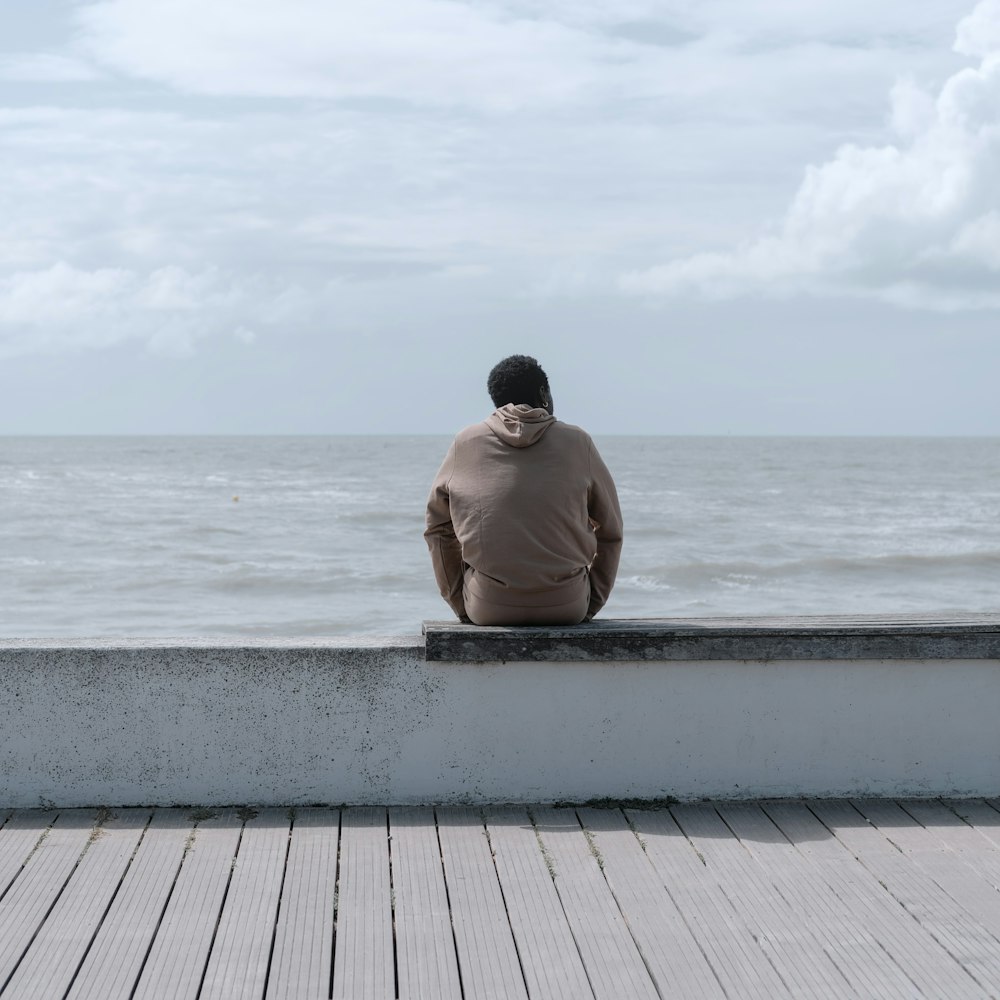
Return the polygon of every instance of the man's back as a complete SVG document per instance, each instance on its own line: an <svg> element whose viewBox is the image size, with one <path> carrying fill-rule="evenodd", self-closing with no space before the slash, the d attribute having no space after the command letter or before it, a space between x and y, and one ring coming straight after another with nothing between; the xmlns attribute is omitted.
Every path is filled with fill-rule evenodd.
<svg viewBox="0 0 1000 1000"><path fill-rule="evenodd" d="M485 421L468 427L457 435L433 485L428 506L426 535L441 593L459 616L483 623L521 623L589 619L605 602L615 579L622 536L621 517L613 482L590 437L580 428L557 421L546 409L510 403L499 408Z"/></svg>
<svg viewBox="0 0 1000 1000"><path fill-rule="evenodd" d="M528 443L514 433L494 414L488 420L465 429L456 437L449 484L451 517L466 563L499 584L521 590L557 589L580 575L582 569L593 561L598 544L589 524L588 502L593 482L593 442L583 430L550 417L533 423L537 430Z"/></svg>

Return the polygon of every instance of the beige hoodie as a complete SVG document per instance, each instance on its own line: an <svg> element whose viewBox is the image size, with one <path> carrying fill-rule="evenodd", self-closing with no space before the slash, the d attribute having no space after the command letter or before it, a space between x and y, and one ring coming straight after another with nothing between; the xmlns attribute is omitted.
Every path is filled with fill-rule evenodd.
<svg viewBox="0 0 1000 1000"><path fill-rule="evenodd" d="M545 607L572 601L589 572L590 600L588 617L604 606L615 580L622 541L622 520L613 480L589 436L580 428L561 422L542 409L510 404L495 411L486 421L466 428L457 435L438 473L428 501L426 537L441 594L460 618L465 612L464 593L471 589L481 600L511 606Z"/></svg>

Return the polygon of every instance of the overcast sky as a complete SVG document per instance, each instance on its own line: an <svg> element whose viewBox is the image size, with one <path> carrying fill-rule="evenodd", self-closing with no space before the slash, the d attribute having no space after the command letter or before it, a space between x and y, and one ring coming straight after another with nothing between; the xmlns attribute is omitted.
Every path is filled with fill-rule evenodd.
<svg viewBox="0 0 1000 1000"><path fill-rule="evenodd" d="M548 370L559 416L599 433L1000 434L1000 0L393 0L36 0L4 4L0 29L0 433L450 433L487 413L486 371L506 353L534 353Z"/></svg>

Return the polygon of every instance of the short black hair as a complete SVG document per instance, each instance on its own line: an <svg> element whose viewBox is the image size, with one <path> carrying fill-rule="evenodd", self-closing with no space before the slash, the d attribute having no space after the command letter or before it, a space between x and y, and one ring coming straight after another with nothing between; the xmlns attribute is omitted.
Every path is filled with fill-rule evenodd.
<svg viewBox="0 0 1000 1000"><path fill-rule="evenodd" d="M524 355L512 355L502 360L494 366L488 377L487 388L494 405L498 408L507 404L525 404L535 407L541 406L540 389L549 387L547 376L535 358Z"/></svg>

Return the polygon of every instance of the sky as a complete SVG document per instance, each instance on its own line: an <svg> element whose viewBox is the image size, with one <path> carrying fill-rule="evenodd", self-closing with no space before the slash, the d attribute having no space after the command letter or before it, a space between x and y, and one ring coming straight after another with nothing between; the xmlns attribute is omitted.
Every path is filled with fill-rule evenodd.
<svg viewBox="0 0 1000 1000"><path fill-rule="evenodd" d="M398 0L32 0L0 0L0 434L207 433L450 433L491 409L484 385L490 366L508 353L532 353L548 371L558 416L598 434L1000 434L1000 0Z"/></svg>

